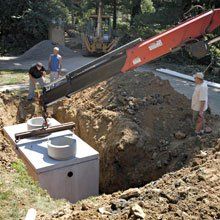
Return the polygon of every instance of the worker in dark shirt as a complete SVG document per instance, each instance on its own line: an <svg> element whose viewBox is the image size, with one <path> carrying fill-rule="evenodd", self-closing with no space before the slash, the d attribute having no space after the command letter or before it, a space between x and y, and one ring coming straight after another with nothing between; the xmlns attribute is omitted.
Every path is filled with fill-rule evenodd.
<svg viewBox="0 0 220 220"><path fill-rule="evenodd" d="M46 74L46 71L42 64L43 63L38 62L36 65L32 66L29 70L29 89L28 100L31 101L33 100L35 95L36 83L39 83L41 88L44 87L45 83L45 79L44 78Z"/></svg>

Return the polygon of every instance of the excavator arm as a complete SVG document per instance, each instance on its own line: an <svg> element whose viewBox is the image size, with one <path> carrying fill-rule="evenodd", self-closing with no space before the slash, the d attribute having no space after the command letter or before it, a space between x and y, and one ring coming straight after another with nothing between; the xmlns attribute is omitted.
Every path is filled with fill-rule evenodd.
<svg viewBox="0 0 220 220"><path fill-rule="evenodd" d="M190 42L194 42L196 39L198 47L193 49L199 50L198 53L199 57L202 55L204 50L201 51L201 46L205 46L204 44L198 43L200 38L201 38L207 34L213 32L216 28L220 26L220 8L215 10L211 10L196 17L188 20L181 24L162 33L139 44L134 47L127 50L127 58L124 66L121 71L124 72L135 68L160 57L173 51L177 50L182 47L190 45Z"/></svg>
<svg viewBox="0 0 220 220"><path fill-rule="evenodd" d="M213 32L216 28L220 26L220 9L214 9L216 10L211 10L188 20L164 32L144 41L137 39L103 56L71 72L66 74L66 76L48 85L43 89L43 93L41 97L41 103L44 108L65 97L70 97L70 95L97 83L105 80L121 72L123 73L136 68L155 59L184 47L193 55L199 58L205 56L208 50L208 43L203 41L203 37L207 34ZM216 40L212 41L216 43Z"/></svg>

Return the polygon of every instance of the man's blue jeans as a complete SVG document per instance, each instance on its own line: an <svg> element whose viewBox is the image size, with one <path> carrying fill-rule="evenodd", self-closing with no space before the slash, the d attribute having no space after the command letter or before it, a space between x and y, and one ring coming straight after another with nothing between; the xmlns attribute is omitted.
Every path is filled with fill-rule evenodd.
<svg viewBox="0 0 220 220"><path fill-rule="evenodd" d="M36 83L39 83L40 87L43 88L45 84L45 83L42 77L38 78L34 78L35 84L31 78L29 80L29 90L28 99L33 99L35 96Z"/></svg>

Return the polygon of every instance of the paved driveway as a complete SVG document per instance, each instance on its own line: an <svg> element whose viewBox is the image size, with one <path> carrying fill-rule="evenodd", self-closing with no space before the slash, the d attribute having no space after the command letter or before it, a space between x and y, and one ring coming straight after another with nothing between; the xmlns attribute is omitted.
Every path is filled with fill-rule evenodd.
<svg viewBox="0 0 220 220"><path fill-rule="evenodd" d="M28 69L37 62L42 62L45 67L47 68L48 62L48 60L21 60L17 57L0 57L0 70L7 69L22 69L26 70ZM76 52L74 56L71 58L64 58L63 61L63 70L64 72L68 72L73 70L95 59L94 57L83 57L80 52Z"/></svg>

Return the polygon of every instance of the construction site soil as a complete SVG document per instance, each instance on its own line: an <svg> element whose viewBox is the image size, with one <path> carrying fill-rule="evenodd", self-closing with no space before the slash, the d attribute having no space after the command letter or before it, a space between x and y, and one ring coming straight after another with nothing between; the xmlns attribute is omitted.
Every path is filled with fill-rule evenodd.
<svg viewBox="0 0 220 220"><path fill-rule="evenodd" d="M71 98L60 103L54 107L54 115L60 122L74 121L76 124L76 133L100 153L100 188L101 192L111 193L117 190L125 189L136 186L142 186L147 183L160 177L165 173L177 170L189 163L198 150L192 137L193 127L191 117L190 102L185 96L178 93L171 87L168 81L163 81L149 73L130 72L113 78L108 81L78 93ZM217 118L208 114L207 117L207 124L212 127Z"/></svg>
<svg viewBox="0 0 220 220"><path fill-rule="evenodd" d="M75 133L77 134L100 153L100 193L114 193L90 198L74 205L69 204L61 210L54 210L53 215L49 216L42 213L37 219L220 219L220 177L219 173L220 163L220 141L216 143L220 133L220 122L219 117L207 113L206 120L207 125L213 128L213 132L200 137L192 136L193 129L191 117L190 102L185 96L178 93L171 87L168 81L164 81L150 73L131 72L126 74L122 74L78 93L67 99L56 104L50 109L51 115L61 122L72 121L76 123ZM1 94L0 113L1 128L5 125L26 121L28 118L39 115L40 111L37 103L30 103L15 94ZM10 165L16 157L11 147L1 132L0 155L1 165L10 170ZM129 187L141 187L131 189ZM126 190L124 193L118 190Z"/></svg>
<svg viewBox="0 0 220 220"><path fill-rule="evenodd" d="M220 219L220 175L219 171L220 163L220 139L219 142L213 149L206 150L206 144L200 144L201 148L205 147L206 151L202 151L195 156L189 167L183 168L178 171L166 174L161 178L148 184L143 187L130 189L123 192L119 191L110 195L104 195L94 198L88 199L74 205L67 205L64 209L56 211L50 216L41 215L39 219L47 220L51 219L72 220L90 220L105 219L124 220L128 219L165 220L202 220L200 219L216 220ZM202 142L207 142L206 138L199 140Z"/></svg>

